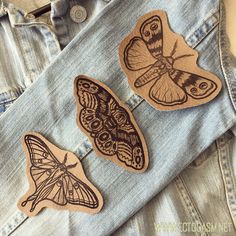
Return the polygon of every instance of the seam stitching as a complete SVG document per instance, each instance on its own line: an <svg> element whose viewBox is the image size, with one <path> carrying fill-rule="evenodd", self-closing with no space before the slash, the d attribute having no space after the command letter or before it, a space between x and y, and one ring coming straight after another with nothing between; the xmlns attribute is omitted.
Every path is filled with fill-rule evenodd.
<svg viewBox="0 0 236 236"><path fill-rule="evenodd" d="M186 208L191 216L191 217L195 222L196 224L200 222L202 225L203 223L203 219L198 208L196 207L195 203L192 198L191 194L189 193L188 189L185 184L183 178L182 180L181 174L174 179L174 181L176 186L182 200L183 200L185 208ZM208 233L206 232L201 232L201 235L208 235Z"/></svg>
<svg viewBox="0 0 236 236"><path fill-rule="evenodd" d="M220 140L216 141L218 148L218 160L222 178L224 186L224 192L228 207L234 227L236 228L236 191L235 178L234 178L232 169L230 163L228 149L226 145L230 143L230 141L226 142L225 141L223 136Z"/></svg>
<svg viewBox="0 0 236 236"><path fill-rule="evenodd" d="M221 21L221 24L219 24L219 40L218 45L220 56L220 63L221 67L226 83L228 92L230 99L235 111L236 111L236 100L235 96L230 92L234 90L232 84L230 77L234 78L235 76L234 72L229 71L227 68L229 67L233 68L229 57L224 51L223 53L223 48L227 48L228 51L228 43L227 36L225 36L225 34L224 30L226 27L225 18L225 14L222 3L220 5L220 13L219 17ZM229 80L228 78L229 76Z"/></svg>

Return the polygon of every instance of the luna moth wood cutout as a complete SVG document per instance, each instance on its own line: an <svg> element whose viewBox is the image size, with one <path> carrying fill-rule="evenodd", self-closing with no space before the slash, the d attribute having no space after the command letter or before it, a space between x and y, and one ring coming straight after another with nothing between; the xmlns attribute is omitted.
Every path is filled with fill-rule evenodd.
<svg viewBox="0 0 236 236"><path fill-rule="evenodd" d="M127 170L133 172L143 172L147 169L149 160L148 159L148 153L146 144L143 136L130 111L107 86L96 80L80 74L75 80L75 95L77 103L77 123L79 127L88 137L92 144L97 155L112 161Z"/></svg>
<svg viewBox="0 0 236 236"><path fill-rule="evenodd" d="M133 90L148 102L155 108L161 110L173 110L186 108L200 105L209 102L217 96L221 89L222 85L220 79L213 74L200 68L197 64L198 52L190 48L181 36L171 31L165 12L161 11L154 11L145 15L139 19L134 29L121 43L119 49L119 54L121 66L128 78L128 82Z"/></svg>
<svg viewBox="0 0 236 236"><path fill-rule="evenodd" d="M78 158L72 153L58 148L44 138L44 137L37 133L28 133L23 138L23 148L27 157L27 173L29 184L29 191L18 201L18 208L28 216L34 216L45 207L50 207L62 210L82 211L93 214L98 213L101 209L103 205L103 199L100 193L85 176L82 166Z"/></svg>

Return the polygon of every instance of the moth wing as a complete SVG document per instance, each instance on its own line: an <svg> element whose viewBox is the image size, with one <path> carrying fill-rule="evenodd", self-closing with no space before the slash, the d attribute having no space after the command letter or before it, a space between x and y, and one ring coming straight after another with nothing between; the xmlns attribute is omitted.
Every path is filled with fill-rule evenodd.
<svg viewBox="0 0 236 236"><path fill-rule="evenodd" d="M187 101L187 96L184 90L177 85L170 77L168 73L165 73L165 74L161 76L161 78L154 83L150 90L149 95L152 100L159 104L167 106L171 106L179 104L181 104Z"/></svg>
<svg viewBox="0 0 236 236"><path fill-rule="evenodd" d="M118 144L117 152L116 153L119 160L123 162L128 166L132 166L132 161L133 157L132 153L132 149L131 145L128 145L130 144L123 142L125 141L119 141Z"/></svg>
<svg viewBox="0 0 236 236"><path fill-rule="evenodd" d="M179 70L175 70L170 76L172 77L173 81L174 81L182 87L188 95L195 99L201 99L205 98L209 96L216 91L217 87L217 84L213 81L204 77L191 73Z"/></svg>
<svg viewBox="0 0 236 236"><path fill-rule="evenodd" d="M97 84L95 80L87 77L82 76L77 78L76 83L80 80L82 85L83 81L89 81L99 88L98 92L94 94L99 105L96 111L93 111L92 115L91 120L95 117L101 120L100 124L99 129L94 132L92 127L88 128L84 128L85 135L88 135L94 146L97 151L118 164L128 167L133 170L142 170L147 167L148 159L146 155L146 149L144 151L144 146L146 148L146 144L143 138L144 137L140 138L141 132L136 131L139 127L135 128L135 121L127 110L115 96L110 89L100 83ZM143 160L136 159L136 155L137 145L143 154ZM138 141L133 143L131 136L135 136ZM80 118L80 126L84 127L83 123ZM83 117L87 117L87 113L84 113ZM125 159L133 160L128 162ZM136 161L139 163L136 166Z"/></svg>
<svg viewBox="0 0 236 236"><path fill-rule="evenodd" d="M143 149L140 137L134 126L131 121L129 113L111 96L108 105L108 112L109 116L105 123L104 128L97 133L94 140L96 146L100 152L109 157L115 156L120 163L124 163L128 167L135 169L140 170L144 167L145 163L145 158Z"/></svg>
<svg viewBox="0 0 236 236"><path fill-rule="evenodd" d="M120 161L124 163L129 167L139 170L143 169L143 168L145 164L145 158L142 145L140 140L136 131L135 130L132 134L128 134L131 138L131 140L129 137L129 142L127 142L127 139L122 140L118 142L117 149L117 156ZM135 141L132 143L132 137Z"/></svg>
<svg viewBox="0 0 236 236"><path fill-rule="evenodd" d="M84 79L78 79L75 84L76 98L78 99L79 103L83 108L87 108L95 110L98 108L98 101L96 97L97 92L99 91L99 87L90 81L87 80L83 78Z"/></svg>
<svg viewBox="0 0 236 236"><path fill-rule="evenodd" d="M52 201L57 204L62 206L67 204L67 201L64 189L64 185L63 181L64 179L64 175L63 175L59 177L54 179L54 177L51 182L51 183L46 186L45 190L47 189L47 191L45 191L46 199Z"/></svg>
<svg viewBox="0 0 236 236"><path fill-rule="evenodd" d="M101 118L99 117L97 112L96 111L96 110L88 108L83 108L85 109L82 109L79 115L79 119L81 124L86 131L90 133L92 136L102 129L103 125L103 122Z"/></svg>
<svg viewBox="0 0 236 236"><path fill-rule="evenodd" d="M35 135L31 134L27 134L24 138L25 143L29 154L30 164L31 162L30 171L30 175L35 185L35 189L34 193L29 196L26 200L21 203L22 207L26 205L28 201L32 201L30 212L33 212L37 204L41 201L46 199L53 189L53 183L58 180L54 176L60 163L43 140Z"/></svg>
<svg viewBox="0 0 236 236"><path fill-rule="evenodd" d="M32 166L30 169L31 176L34 181L36 188L36 192L39 189L43 188L53 176L55 174L56 168L49 169Z"/></svg>
<svg viewBox="0 0 236 236"><path fill-rule="evenodd" d="M58 205L63 206L69 203L74 205L78 205L87 207L92 208L98 208L99 204L98 198L94 192L87 184L80 180L69 172L59 176L56 169L46 180L43 175L46 173L41 172L41 174L36 181L40 181L37 187L35 192L27 198L27 200L22 203L22 206L25 206L28 201L33 201L29 212L33 212L37 205L41 202L45 200L52 201ZM38 171L34 166L32 172Z"/></svg>
<svg viewBox="0 0 236 236"><path fill-rule="evenodd" d="M99 151L105 155L110 156L112 156L116 154L117 147L117 143L116 138L114 133L112 136L112 134L109 130L105 129L103 129L96 135L94 140L95 142L95 144Z"/></svg>
<svg viewBox="0 0 236 236"><path fill-rule="evenodd" d="M126 66L129 70L136 71L142 69L147 68L153 64L154 64L156 60L150 53L144 41L139 37L134 37L134 39L133 37L127 46L126 46L124 54L124 59Z"/></svg>
<svg viewBox="0 0 236 236"><path fill-rule="evenodd" d="M56 168L54 167L58 165L58 163L59 163L57 159L48 147L46 143L38 137L34 135L29 134L24 137L24 140L28 150L30 159L32 166L36 167L39 169L43 169L43 170Z"/></svg>
<svg viewBox="0 0 236 236"><path fill-rule="evenodd" d="M98 198L94 192L87 184L80 180L72 174L68 173L63 179L63 187L65 196L68 203L76 205L84 206L90 208L96 208L99 206L99 202Z"/></svg>
<svg viewBox="0 0 236 236"><path fill-rule="evenodd" d="M44 177L45 171L43 174L43 171L39 177L38 175L38 179L35 179L36 175L35 173L34 175L34 179L36 184L36 188L35 192L31 195L24 201L20 204L24 207L27 203L27 202L32 201L30 212L33 212L38 204L44 200L48 200L52 201L57 204L61 205L65 205L67 202L64 192L62 184L62 176L56 176L56 170L54 170L53 173L46 178L44 178L45 176ZM32 168L34 169L31 169L31 173L34 173L35 171L39 173L39 171L36 166Z"/></svg>
<svg viewBox="0 0 236 236"><path fill-rule="evenodd" d="M154 15L143 22L141 27L140 29L140 33L142 37L142 38L146 44L149 51L152 55L154 58L158 58L158 56L163 54L163 31L162 22L161 18L157 15Z"/></svg>
<svg viewBox="0 0 236 236"><path fill-rule="evenodd" d="M76 93L76 97L79 103L78 109L79 109L77 116L77 120L83 128L93 136L96 133L102 128L102 121L100 117L99 116L99 110L101 106L98 96L97 96L100 89L100 87L96 84L91 81L86 79L87 78L82 78L77 80L76 79L75 87Z"/></svg>
<svg viewBox="0 0 236 236"><path fill-rule="evenodd" d="M143 168L145 163L145 158L144 154L141 140L137 131L132 123L131 118L129 114L123 107L119 106L119 104L114 102L115 106L111 106L111 112L112 116L115 120L118 125L118 129L116 130L115 137L114 137L116 141L116 149L115 151L117 158L127 166L139 170Z"/></svg>
<svg viewBox="0 0 236 236"><path fill-rule="evenodd" d="M98 199L96 195L90 187L82 181L80 180L69 172L66 174L61 175L56 177L55 171L54 173L44 186L39 186L33 195L31 195L26 201L33 201L32 204L31 210L35 210L34 209L38 203L44 200L48 200L62 206L68 204L68 203L87 207L92 208L98 208Z"/></svg>

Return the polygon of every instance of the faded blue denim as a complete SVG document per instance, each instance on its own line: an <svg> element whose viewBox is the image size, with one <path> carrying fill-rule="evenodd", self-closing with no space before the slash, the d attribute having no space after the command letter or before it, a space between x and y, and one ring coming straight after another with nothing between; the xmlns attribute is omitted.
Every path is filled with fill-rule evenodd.
<svg viewBox="0 0 236 236"><path fill-rule="evenodd" d="M28 22L14 25L17 29L32 30L38 37L40 31L45 37L45 42L49 41L47 51L50 55L59 55L50 59L50 65L46 68L32 76L28 83L23 82L24 93L0 117L0 208L0 235L7 235L69 235L107 235L113 232L165 187L176 176L214 141L232 127L236 122L235 106L236 100L235 69L229 55L229 50L225 36L223 8L217 0L204 1L204 5L201 0L171 0L167 2L163 0L141 0L131 1L113 0L82 29L64 49L61 53L54 37L58 34L60 46L63 47L67 44L57 32L53 33L45 26ZM119 65L118 52L119 43L131 30L140 16L155 9L165 10L168 15L171 28L176 32L182 34L189 45L199 51L199 66L216 74L221 78L223 85L222 91L218 97L210 103L197 107L179 111L165 112L156 110L131 91L126 78ZM37 217L28 218L16 208L16 204L19 198L27 190L28 186L25 170L25 157L21 146L20 139L24 133L30 131L37 131L61 148L74 152L81 160L88 178L98 187L104 197L105 206L99 214L93 216L83 213L45 209ZM109 162L96 156L88 140L78 128L75 121L76 111L75 101L73 95L73 80L79 74L84 74L102 81L116 93L118 97L129 105L144 136L148 145L150 161L149 169L144 174L132 174ZM20 37L20 43L25 43L29 38ZM57 52L51 54L51 47ZM22 81L27 78L23 73ZM31 63L38 70L37 64ZM7 16L3 15L5 21Z"/></svg>

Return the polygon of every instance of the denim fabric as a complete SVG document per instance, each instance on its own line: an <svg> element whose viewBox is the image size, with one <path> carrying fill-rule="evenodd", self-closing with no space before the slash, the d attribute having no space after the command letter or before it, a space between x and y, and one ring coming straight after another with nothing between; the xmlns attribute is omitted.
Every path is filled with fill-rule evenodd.
<svg viewBox="0 0 236 236"><path fill-rule="evenodd" d="M179 236L186 235L212 235L217 236L232 235L236 235L235 198L236 194L235 183L235 175L232 170L234 158L236 154L236 138L231 131L228 131L217 140L183 171L159 194L154 198L140 211L134 216L112 236L128 235L126 236L139 235Z"/></svg>
<svg viewBox="0 0 236 236"><path fill-rule="evenodd" d="M78 0L80 1L72 0L55 0L57 1L52 1L52 5L51 18L52 24L54 27L60 43L63 48L74 38L76 34L84 28L105 6L107 2L103 0ZM72 21L69 14L68 14L71 7L77 4L79 4L86 8L87 14L87 19L83 22L79 24Z"/></svg>
<svg viewBox="0 0 236 236"><path fill-rule="evenodd" d="M12 88L11 90L4 92L0 94L0 115L4 112L5 112L8 107L22 94L24 90L21 88L17 88L19 89L15 90ZM1 79L5 81L7 80L3 79Z"/></svg>
<svg viewBox="0 0 236 236"><path fill-rule="evenodd" d="M95 17L75 37L40 76L0 118L0 186L1 190L0 199L1 204L0 217L1 234L26 235L106 235L114 231L158 193L190 163L214 141L235 124L236 118L233 100L233 93L234 85L229 86L233 78L230 72L234 69L230 63L221 68L221 55L228 53L224 45L226 41L220 35L225 32L218 26L223 20L221 13L219 15L219 1L213 0L205 2L193 0L172 0L167 3L163 0L159 1L152 0L146 1L140 0L130 1L113 0ZM118 53L118 46L120 42L131 30L140 16L154 9L161 9L167 12L170 24L174 31L183 35L190 46L199 51L199 65L205 69L214 72L222 79L223 89L219 96L213 101L202 106L180 111L166 112L157 111L130 90L126 79L119 66ZM45 209L37 217L28 218L16 208L16 202L28 187L25 171L25 159L20 141L21 136L28 131L35 131L39 132L60 147L74 152L81 160L88 177L98 188L104 196L105 204L101 213L91 216L84 213L63 211L57 211L53 209ZM76 110L73 95L73 80L77 74L86 74L105 83L124 101L129 105L147 141L150 158L150 165L148 171L143 174L131 174L110 162L96 157L88 140L77 127L75 120Z"/></svg>
<svg viewBox="0 0 236 236"><path fill-rule="evenodd" d="M30 19L25 18L23 12L18 10L11 4L8 5L0 1L1 6L0 11L0 90L0 114L5 111L8 106L14 101L24 92L26 88L30 86L55 57L61 51L59 43L55 34L51 31L50 31L48 26L39 22L30 22ZM23 27L25 24L29 26L27 28Z"/></svg>

